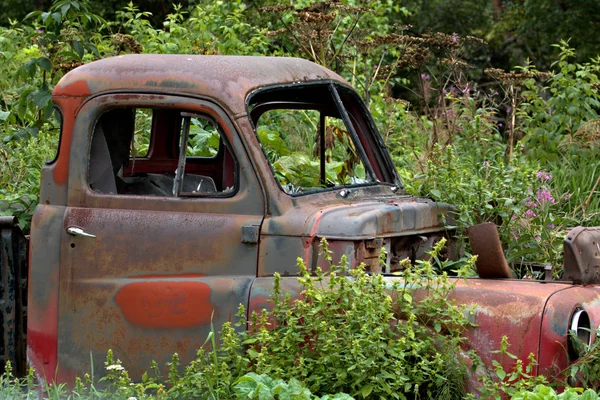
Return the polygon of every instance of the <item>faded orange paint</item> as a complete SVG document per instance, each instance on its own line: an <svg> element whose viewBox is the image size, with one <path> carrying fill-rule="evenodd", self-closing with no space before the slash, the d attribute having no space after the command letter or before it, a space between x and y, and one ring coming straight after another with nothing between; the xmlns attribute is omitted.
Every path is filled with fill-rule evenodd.
<svg viewBox="0 0 600 400"><path fill-rule="evenodd" d="M74 82L67 85L60 85L60 82L54 89L52 94L54 98L55 97L65 96L70 97L88 97L91 93L87 81L83 80L79 80Z"/></svg>
<svg viewBox="0 0 600 400"><path fill-rule="evenodd" d="M195 326L210 322L214 309L213 305L210 300L211 288L208 284L196 281L166 281L154 282L137 282L129 284L120 289L115 298L126 318L131 323L146 328L183 328Z"/></svg>
<svg viewBox="0 0 600 400"><path fill-rule="evenodd" d="M69 169L70 152L74 125L77 113L86 98L90 93L89 87L85 81L79 81L63 88L56 86L53 92L53 101L60 108L62 115L62 123L59 155L52 171L54 182L59 185L64 185L67 181ZM76 97L61 97L67 92Z"/></svg>

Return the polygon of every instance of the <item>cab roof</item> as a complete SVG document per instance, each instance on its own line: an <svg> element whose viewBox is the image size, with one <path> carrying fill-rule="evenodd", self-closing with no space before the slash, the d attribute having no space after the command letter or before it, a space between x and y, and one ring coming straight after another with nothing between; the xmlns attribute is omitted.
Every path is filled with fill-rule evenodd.
<svg viewBox="0 0 600 400"><path fill-rule="evenodd" d="M54 88L53 97L90 97L100 93L120 91L181 94L207 97L215 99L235 114L246 112L246 98L249 93L257 88L281 84L290 84L304 82L330 80L346 83L339 75L323 67L304 59L283 57L239 56L183 55L134 54L113 57L92 62L79 67L66 74Z"/></svg>

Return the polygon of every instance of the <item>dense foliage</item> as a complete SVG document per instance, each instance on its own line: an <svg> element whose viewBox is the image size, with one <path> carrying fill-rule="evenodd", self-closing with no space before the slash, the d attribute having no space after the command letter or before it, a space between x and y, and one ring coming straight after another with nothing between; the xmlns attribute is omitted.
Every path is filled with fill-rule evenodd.
<svg viewBox="0 0 600 400"><path fill-rule="evenodd" d="M60 123L49 100L52 87L63 74L82 63L103 57L130 52L215 54L273 54L302 56L334 69L351 81L368 103L409 192L456 204L458 232L475 222L496 221L509 258L520 276L532 275L526 263L551 263L560 277L562 238L568 228L579 224L600 225L600 201L597 195L600 172L596 162L600 137L598 118L599 58L583 63L575 62L577 54L565 41L556 46L559 55L549 72L540 72L531 62L510 73L489 67L485 72L488 82L484 90L467 62L475 52L487 48L482 40L453 33L425 33L419 36L393 24L393 13L403 11L386 2L302 3L295 6L262 7L259 17L241 0L189 6L175 6L160 28L153 25L150 13L141 11L131 3L116 11L114 20L103 20L87 1L56 0L47 11L30 13L24 23L1 28L0 135L4 141L0 155L5 161L0 168L0 213L19 215L25 228L37 199L40 166L54 156ZM302 151L311 151L301 148L280 160L280 175L290 174L290 158L302 160ZM412 103L394 98L392 94L410 90ZM426 6L413 4L415 12Z"/></svg>
<svg viewBox="0 0 600 400"><path fill-rule="evenodd" d="M356 87L367 102L409 192L457 205L456 228L459 236L473 223L492 221L498 225L507 256L519 277L534 277L536 272L527 263L552 264L556 278L561 276L562 240L568 228L578 225L600 225L600 169L598 163L600 136L600 60L593 42L581 43L582 33L565 42L572 30L548 15L568 15L567 21L587 12L592 21L595 1L562 1L562 11L551 1L536 9L531 1L464 2L408 1L402 8L389 1L299 2L294 6L268 6L267 2L217 1L173 6L161 20L131 3L117 6L114 15L100 13L94 1L57 0L24 19L0 26L0 215L18 215L25 229L37 200L40 167L55 154L61 122L50 101L51 90L61 76L84 62L125 53L260 54L303 56L337 71ZM429 340L421 324L391 325L371 326L369 344L375 331L382 342L412 335L404 329L414 329L416 341L373 349L372 359L361 353L360 330L335 332L285 323L270 331L261 329L270 316L257 316L255 336L239 338L231 327L224 327L222 353L199 354L200 358L219 362L191 365L170 383L170 394L184 396L187 390L219 390L206 379L213 375L223 390L237 390L234 381L247 390L297 390L321 394L341 391L360 396L395 393L431 394L451 388L459 393L461 376L447 372L459 359L442 350L429 370L410 363L401 364L407 381L372 382L368 372L374 364L398 371L395 358L425 357L445 347ZM373 289L363 313L365 327L390 314L384 293L377 279L356 270L354 283L363 292ZM317 307L321 299L313 298L310 305L280 299L276 291L274 317L284 322L316 309L294 307ZM322 334L321 354L306 346L301 360L289 358L284 347L297 345L309 332ZM536 46L510 45L493 66L486 52L509 42L526 40L535 35ZM338 366L351 360L364 369L331 382ZM352 333L359 335L357 347L342 348L327 338ZM499 392L497 381L528 373L524 370L502 372L482 387ZM16 19L19 12L10 0L0 1L0 14ZM532 13L546 23L539 29L561 33L540 37L532 28ZM157 395L168 386L149 378L140 386ZM337 293L320 293L330 302L349 300L346 286ZM415 305L402 296L391 301L408 315ZM455 349L461 335L450 332L444 345ZM528 388L507 384L504 394L533 389L534 380ZM314 321L335 321L335 315L322 314L317 310ZM450 21L444 7L455 7L460 18ZM523 65L508 73L502 68L517 59ZM309 286L327 277L303 277ZM328 280L340 286L346 281L335 275ZM239 355L240 340L248 345L246 354ZM118 367L117 381L129 385ZM540 387L521 398L547 392ZM396 26L395 22L412 22L414 27ZM260 135L277 140L267 128ZM463 252L468 256L468 242L463 241ZM536 63L526 61L524 56L535 56ZM449 318L460 318L450 308ZM411 102L397 98L405 93ZM299 159L304 148L294 150ZM288 173L285 162L279 172ZM167 3L156 1L159 9Z"/></svg>

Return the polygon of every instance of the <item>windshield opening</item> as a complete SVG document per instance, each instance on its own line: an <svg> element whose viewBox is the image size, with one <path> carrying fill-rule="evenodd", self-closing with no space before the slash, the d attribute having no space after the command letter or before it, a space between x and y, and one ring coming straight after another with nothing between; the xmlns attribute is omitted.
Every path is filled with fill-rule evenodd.
<svg viewBox="0 0 600 400"><path fill-rule="evenodd" d="M372 185L380 182L382 174L379 165L372 165L378 153L372 149L365 150L364 143L371 144L372 140L368 139L364 124L365 117L348 114L345 103L350 100L349 96L340 97L332 83L281 87L258 92L249 100L250 115L263 150L279 185L289 195L299 195L352 186ZM352 106L353 111L361 108Z"/></svg>

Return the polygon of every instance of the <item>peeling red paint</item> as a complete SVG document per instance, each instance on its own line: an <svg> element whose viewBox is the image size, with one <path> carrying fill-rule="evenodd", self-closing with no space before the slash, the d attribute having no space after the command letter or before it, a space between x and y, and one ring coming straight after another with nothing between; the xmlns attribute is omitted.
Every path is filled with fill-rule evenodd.
<svg viewBox="0 0 600 400"><path fill-rule="evenodd" d="M137 282L126 285L118 292L115 299L121 308L126 318L130 323L147 328L182 328L194 326L210 322L214 307L210 301L211 287L205 283L190 281L183 282L163 281L161 282Z"/></svg>
<svg viewBox="0 0 600 400"><path fill-rule="evenodd" d="M40 309L37 305L33 305L29 308L30 312L28 321L27 338L27 355L29 364L42 376L51 381L55 376L57 363L58 317L58 293L54 290L48 299L44 310Z"/></svg>

